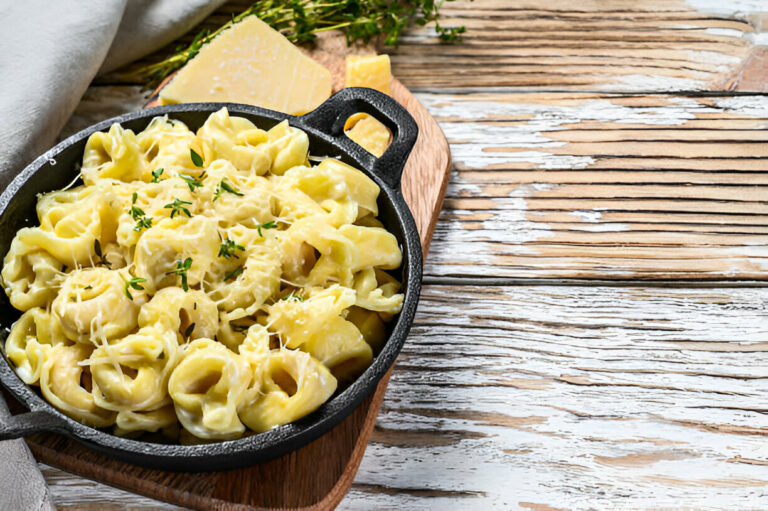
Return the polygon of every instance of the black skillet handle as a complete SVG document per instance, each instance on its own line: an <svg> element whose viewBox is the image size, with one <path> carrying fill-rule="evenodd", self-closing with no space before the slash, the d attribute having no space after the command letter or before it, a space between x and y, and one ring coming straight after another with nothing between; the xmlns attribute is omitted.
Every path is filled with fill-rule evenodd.
<svg viewBox="0 0 768 511"><path fill-rule="evenodd" d="M346 152L351 154L361 161L370 172L380 177L395 190L399 190L404 166L418 136L418 126L407 110L389 96L373 89L356 87L342 89L314 110L296 119L299 127L303 125L326 134ZM393 140L389 147L381 157L377 158L361 148L344 134L344 126L347 119L352 115L360 112L367 113L381 122L391 131Z"/></svg>
<svg viewBox="0 0 768 511"><path fill-rule="evenodd" d="M53 432L64 433L69 432L70 428L66 422L56 415L44 410L38 410L17 415L0 417L0 441L5 440L20 438L27 435L44 432Z"/></svg>

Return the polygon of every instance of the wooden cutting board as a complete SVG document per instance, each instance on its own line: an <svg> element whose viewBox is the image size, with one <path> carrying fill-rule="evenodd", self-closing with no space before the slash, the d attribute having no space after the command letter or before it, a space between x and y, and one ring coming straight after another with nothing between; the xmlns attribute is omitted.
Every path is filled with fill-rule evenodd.
<svg viewBox="0 0 768 511"><path fill-rule="evenodd" d="M312 510L331 509L339 503L350 488L371 435L392 369L391 368L372 394L347 418L327 434L302 448L278 459L248 468L222 472L200 473L179 473L146 469L106 458L65 437L54 434L34 435L25 439L39 461L88 478L160 500L195 509L241 510L280 509ZM402 181L403 193L415 219L426 256L445 192L451 166L449 147L445 137L437 123L406 87L394 79L392 86L393 95L414 117L420 129L419 137L407 163ZM345 54L371 52L369 47L347 48L341 36L330 34L322 39L311 55L332 71L336 89L343 85Z"/></svg>

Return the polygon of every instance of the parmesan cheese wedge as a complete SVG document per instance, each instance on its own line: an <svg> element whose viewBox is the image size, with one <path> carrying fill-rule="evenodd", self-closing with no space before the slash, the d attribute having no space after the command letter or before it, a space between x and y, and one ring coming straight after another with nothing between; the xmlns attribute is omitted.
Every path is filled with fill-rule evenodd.
<svg viewBox="0 0 768 511"><path fill-rule="evenodd" d="M160 93L161 105L194 102L230 102L250 104L298 116L314 109L330 96L332 90L331 75L328 70L304 54L281 34L255 16L250 16L223 32L209 43L203 46L197 56L184 66L173 79Z"/></svg>
<svg viewBox="0 0 768 511"><path fill-rule="evenodd" d="M390 60L388 55L384 54L383 55L363 56L348 56L346 60L346 87L369 87L391 96L391 82L392 78Z"/></svg>

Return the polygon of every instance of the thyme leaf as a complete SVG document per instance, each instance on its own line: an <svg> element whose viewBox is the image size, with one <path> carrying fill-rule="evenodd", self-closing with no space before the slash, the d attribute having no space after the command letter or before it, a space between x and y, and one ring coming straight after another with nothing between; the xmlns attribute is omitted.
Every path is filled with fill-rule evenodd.
<svg viewBox="0 0 768 511"><path fill-rule="evenodd" d="M244 247L236 243L236 241L228 238L226 238L220 246L218 254L218 257L229 258L233 256L238 257L235 252L237 250L244 251L245 249Z"/></svg>
<svg viewBox="0 0 768 511"><path fill-rule="evenodd" d="M203 181L207 176L204 171L199 177L195 177L184 173L179 173L179 177L186 182L191 192L195 192L196 188L203 187Z"/></svg>
<svg viewBox="0 0 768 511"><path fill-rule="evenodd" d="M236 278L242 274L244 270L243 266L240 266L229 272L224 276L224 281L225 281Z"/></svg>
<svg viewBox="0 0 768 511"><path fill-rule="evenodd" d="M237 196L243 196L243 194L239 192L239 190L231 185L227 181L224 177L217 186L214 194L213 203L217 200L224 191L231 193Z"/></svg>
<svg viewBox="0 0 768 511"><path fill-rule="evenodd" d="M166 273L169 274L173 274L177 275L181 277L183 291L187 292L189 290L188 281L188 270L191 268L193 261L191 257L187 257L186 259L182 261L180 260L176 262L176 266L174 270Z"/></svg>
<svg viewBox="0 0 768 511"><path fill-rule="evenodd" d="M133 300L133 297L130 292L131 288L135 290L145 290L141 283L146 282L146 279L138 277L134 277L129 280L125 279L121 274L120 276L124 283L124 293L128 299Z"/></svg>
<svg viewBox="0 0 768 511"><path fill-rule="evenodd" d="M257 226L257 230L260 237L264 237L262 231L262 229L276 229L277 225L275 221L270 221Z"/></svg>
<svg viewBox="0 0 768 511"><path fill-rule="evenodd" d="M165 205L163 209L171 209L170 219L172 219L177 214L181 215L185 214L186 216L191 218L192 214L190 213L189 209L184 206L191 205L193 202L183 201L175 197L173 202Z"/></svg>
<svg viewBox="0 0 768 511"><path fill-rule="evenodd" d="M153 177L151 181L152 183L156 183L159 181L159 177L163 174L164 170L163 168L159 168L151 172Z"/></svg>
<svg viewBox="0 0 768 511"><path fill-rule="evenodd" d="M203 159L197 152L190 148L190 153L191 159L193 163L196 167L203 167Z"/></svg>

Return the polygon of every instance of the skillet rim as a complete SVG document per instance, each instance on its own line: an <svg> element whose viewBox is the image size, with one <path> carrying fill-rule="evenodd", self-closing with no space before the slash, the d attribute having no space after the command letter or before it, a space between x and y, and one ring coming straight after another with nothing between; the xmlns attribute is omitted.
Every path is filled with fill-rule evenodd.
<svg viewBox="0 0 768 511"><path fill-rule="evenodd" d="M421 284L422 260L421 246L415 223L399 188L391 187L392 179L378 174L371 168L371 157L348 139L318 129L304 122L302 118L248 105L229 103L190 103L155 107L120 115L92 125L65 139L36 159L14 178L0 196L0 217L5 215L10 204L30 179L63 152L98 131L103 131L113 124L153 118L159 115L190 112L210 114L226 106L231 114L242 115L263 126L264 122L284 120L331 145L338 155L346 157L377 183L392 206L394 223L399 225L402 232L405 298L402 308L384 346L372 363L355 381L312 413L296 421L259 434L254 434L237 439L197 445L163 444L120 437L85 425L59 412L20 379L12 368L4 352L0 366L0 381L7 390L33 413L42 412L37 431L56 431L113 458L148 467L175 470L218 470L250 465L271 459L305 445L330 430L350 415L375 388L394 362L402 347L413 322ZM390 98L370 89L347 89L355 97L367 95L377 102L389 101L403 109ZM393 155L402 158L395 186L398 181L411 147L402 155ZM412 126L395 125L395 130L418 130L411 117Z"/></svg>

